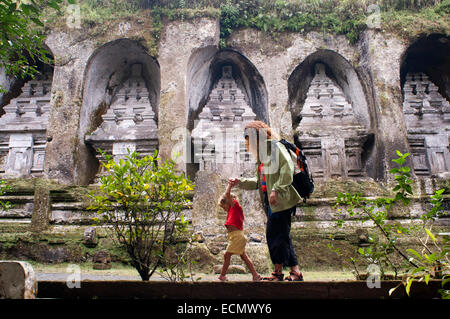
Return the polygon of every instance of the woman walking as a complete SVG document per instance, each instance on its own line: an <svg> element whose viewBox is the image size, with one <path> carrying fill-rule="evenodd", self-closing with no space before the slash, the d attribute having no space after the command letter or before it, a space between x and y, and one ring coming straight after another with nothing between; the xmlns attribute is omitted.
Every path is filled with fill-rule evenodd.
<svg viewBox="0 0 450 319"><path fill-rule="evenodd" d="M291 224L291 215L295 212L297 204L301 198L292 185L294 166L290 154L283 144L279 143L268 125L260 121L255 121L248 123L245 129L246 149L256 158L258 170L255 178L232 179L233 185L237 185L243 189L251 190L258 189L267 217L266 238L270 255L274 268L271 276L263 279L271 281L280 281L284 280L283 266L290 267L290 273L285 280L294 281L303 281L303 275L299 270L297 257L293 247L290 234Z"/></svg>

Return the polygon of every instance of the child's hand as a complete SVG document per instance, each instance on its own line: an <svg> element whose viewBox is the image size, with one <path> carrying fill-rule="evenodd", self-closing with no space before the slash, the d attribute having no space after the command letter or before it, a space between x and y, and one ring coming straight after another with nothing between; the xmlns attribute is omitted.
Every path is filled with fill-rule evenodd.
<svg viewBox="0 0 450 319"><path fill-rule="evenodd" d="M229 184L233 187L239 184L240 180L236 178L230 178L228 181Z"/></svg>

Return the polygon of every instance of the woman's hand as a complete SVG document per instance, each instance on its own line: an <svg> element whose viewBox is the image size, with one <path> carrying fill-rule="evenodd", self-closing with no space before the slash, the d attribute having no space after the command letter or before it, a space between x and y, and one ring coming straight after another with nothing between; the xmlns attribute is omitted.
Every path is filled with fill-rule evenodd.
<svg viewBox="0 0 450 319"><path fill-rule="evenodd" d="M269 199L269 203L272 205L276 205L277 203L277 193L274 191L273 190L270 194Z"/></svg>
<svg viewBox="0 0 450 319"><path fill-rule="evenodd" d="M228 181L231 186L233 187L239 184L240 182L241 181L237 178L230 178Z"/></svg>

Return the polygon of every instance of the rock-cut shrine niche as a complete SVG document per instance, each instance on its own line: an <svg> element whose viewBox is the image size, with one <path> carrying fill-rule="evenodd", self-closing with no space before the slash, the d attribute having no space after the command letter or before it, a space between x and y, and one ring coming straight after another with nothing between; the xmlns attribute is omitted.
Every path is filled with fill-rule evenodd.
<svg viewBox="0 0 450 319"><path fill-rule="evenodd" d="M222 73L220 78L215 86L210 93L208 102L203 108L194 124L194 128L191 135L194 147L194 153L195 159L199 164L199 171L206 170L217 172L219 175L228 176L238 176L249 164L249 158L245 148L244 129L247 123L256 119L256 116L246 100L246 96L239 88L233 76L232 70L232 66L222 66Z"/></svg>
<svg viewBox="0 0 450 319"><path fill-rule="evenodd" d="M253 63L240 53L236 51L228 49L218 51L216 46L209 46L195 51L190 58L188 64L186 85L187 89L186 102L188 107L186 127L190 135L186 143L186 174L193 179L197 178L196 174L201 171L205 172L204 176L208 175L207 171L212 169L214 174L219 174L228 179L229 174L241 174L242 166L251 167L253 158L244 152L245 146L243 134L244 127L250 118L260 120L268 124L268 102L266 86L263 78ZM217 145L212 142L211 137L216 141ZM249 173L245 168L245 174Z"/></svg>
<svg viewBox="0 0 450 319"><path fill-rule="evenodd" d="M149 91L143 73L142 64L136 63L130 66L130 75L123 80L106 112L102 116L103 123L92 133L86 136L85 140L89 144L96 150L96 155L98 159L103 159L99 150L113 156L116 161L123 158L130 152L137 151L143 156L151 154L158 148L157 126L154 109L149 98Z"/></svg>
<svg viewBox="0 0 450 319"><path fill-rule="evenodd" d="M450 37L442 34L431 34L419 38L409 46L402 56L402 62L400 68L400 78L403 96L403 111L406 130L412 161L412 169L417 177L437 177L448 178L450 166L449 151L449 144L450 110L449 106L450 96L450 88L449 84L450 74L450 57L448 53L450 49Z"/></svg>
<svg viewBox="0 0 450 319"><path fill-rule="evenodd" d="M44 169L44 162L47 142L46 135L50 109L51 90L53 74L52 66L44 65L40 73L35 76L35 78L25 83L22 89L22 93L18 96L10 100L9 104L3 107L4 114L0 117L0 171L4 177L11 178L17 178L35 176L42 176Z"/></svg>
<svg viewBox="0 0 450 319"><path fill-rule="evenodd" d="M305 153L308 158L314 178L333 178L364 177L365 173L362 161L363 146L370 136L368 129L358 121L353 108L347 99L341 87L327 75L325 64L317 62L314 66L314 76L307 91L303 107L300 113L301 121L296 129L295 134L300 140Z"/></svg>
<svg viewBox="0 0 450 319"><path fill-rule="evenodd" d="M414 73L411 72L406 75L406 80L403 88L404 94L403 110L407 129L407 135L413 158L413 166L415 174L419 176L442 175L448 175L450 167L449 145L450 115L450 107L449 103L438 91L438 87L430 81L428 76L422 72Z"/></svg>

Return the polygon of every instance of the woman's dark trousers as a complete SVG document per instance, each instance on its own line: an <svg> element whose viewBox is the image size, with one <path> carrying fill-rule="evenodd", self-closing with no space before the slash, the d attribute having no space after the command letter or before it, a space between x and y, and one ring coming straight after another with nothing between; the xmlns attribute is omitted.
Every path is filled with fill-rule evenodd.
<svg viewBox="0 0 450 319"><path fill-rule="evenodd" d="M293 213L295 213L296 208L295 206L290 209L274 213L269 214L266 229L266 238L271 259L273 264L281 264L284 266L290 267L298 265L298 262L296 254L293 248L290 232L291 226L291 217Z"/></svg>

